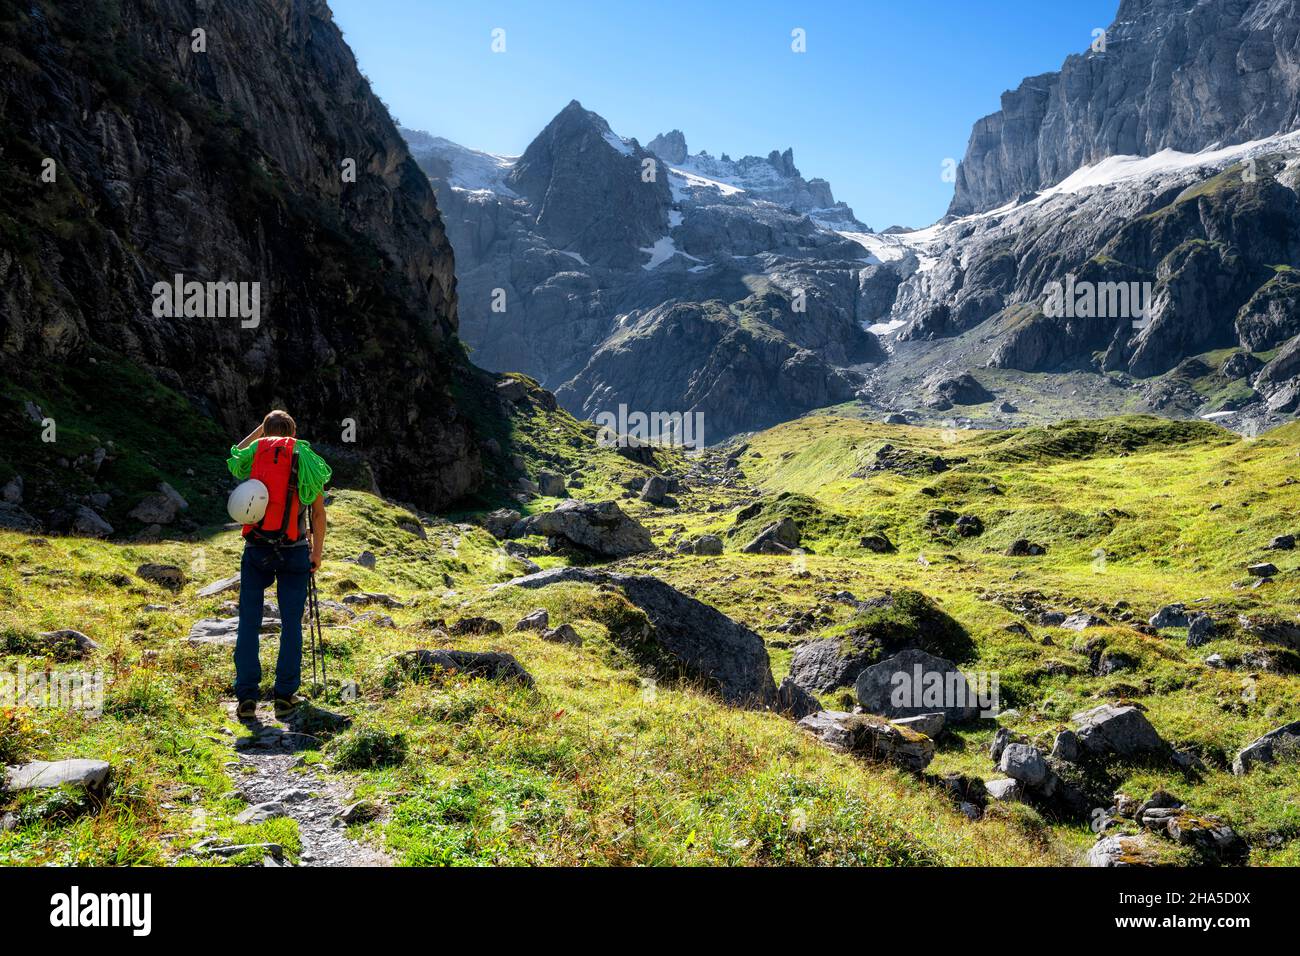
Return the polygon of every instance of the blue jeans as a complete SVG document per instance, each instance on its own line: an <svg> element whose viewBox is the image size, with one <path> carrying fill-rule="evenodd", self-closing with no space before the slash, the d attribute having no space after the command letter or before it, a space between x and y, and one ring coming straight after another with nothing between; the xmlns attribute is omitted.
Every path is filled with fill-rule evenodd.
<svg viewBox="0 0 1300 956"><path fill-rule="evenodd" d="M276 582L281 624L274 690L276 697L288 697L297 691L301 683L302 626L311 568L310 547L277 547L247 544L242 556L239 601L239 622L234 656L236 698L240 700L258 699L261 674L259 646L265 592L272 582Z"/></svg>

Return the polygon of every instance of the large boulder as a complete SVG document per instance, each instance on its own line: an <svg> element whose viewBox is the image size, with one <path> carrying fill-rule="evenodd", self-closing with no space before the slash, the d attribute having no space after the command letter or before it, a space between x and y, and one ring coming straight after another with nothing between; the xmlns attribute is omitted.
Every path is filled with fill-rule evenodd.
<svg viewBox="0 0 1300 956"><path fill-rule="evenodd" d="M1253 766L1274 763L1279 757L1300 758L1300 720L1277 728L1265 734L1243 748L1236 756L1233 763L1233 774L1242 775L1248 773Z"/></svg>
<svg viewBox="0 0 1300 956"><path fill-rule="evenodd" d="M652 504L663 504L670 488L667 481L662 475L652 475L645 480L640 492L640 499Z"/></svg>
<svg viewBox="0 0 1300 956"><path fill-rule="evenodd" d="M1014 557L1035 556L1041 556L1046 554L1046 547L1022 538L1012 542L1004 552L1005 555Z"/></svg>
<svg viewBox="0 0 1300 956"><path fill-rule="evenodd" d="M1181 604L1169 604L1161 607L1149 620L1149 626L1158 629L1187 627L1189 623L1185 605Z"/></svg>
<svg viewBox="0 0 1300 956"><path fill-rule="evenodd" d="M724 547L722 539L718 535L704 534L693 542L693 553L702 556L717 556L723 554Z"/></svg>
<svg viewBox="0 0 1300 956"><path fill-rule="evenodd" d="M797 524L788 516L767 526L753 539L741 548L743 553L783 554L791 552L801 544L801 533Z"/></svg>
<svg viewBox="0 0 1300 956"><path fill-rule="evenodd" d="M969 371L956 374L939 374L926 382L927 404L936 410L945 410L955 405L977 405L992 401L995 397Z"/></svg>
<svg viewBox="0 0 1300 956"><path fill-rule="evenodd" d="M852 684L860 673L878 657L879 649L874 647L863 650L855 649L851 643L841 638L825 638L804 642L795 649L790 666L790 680L809 691L824 692Z"/></svg>
<svg viewBox="0 0 1300 956"><path fill-rule="evenodd" d="M1090 850L1087 857L1088 865L1092 867L1143 867L1156 865L1159 860L1159 847L1148 834L1103 836Z"/></svg>
<svg viewBox="0 0 1300 956"><path fill-rule="evenodd" d="M79 787L92 791L101 789L106 782L111 770L110 763L101 760L75 758L57 761L35 761L5 769L3 790L15 793L28 790L55 788L66 786Z"/></svg>
<svg viewBox="0 0 1300 956"><path fill-rule="evenodd" d="M757 634L708 605L686 595L655 577L618 574L591 569L567 567L552 569L514 579L500 587L538 588L560 583L577 583L617 587L631 604L643 611L650 624L649 633L629 637L610 634L613 640L627 642L626 650L641 663L665 677L681 677L706 685L730 704L758 708L774 706L777 696L765 644Z"/></svg>
<svg viewBox="0 0 1300 956"><path fill-rule="evenodd" d="M776 697L774 708L777 712L798 719L814 714L821 710L821 705L817 698L800 686L787 676L777 688Z"/></svg>
<svg viewBox="0 0 1300 956"><path fill-rule="evenodd" d="M563 478L556 473L544 470L539 472L537 478L537 483L540 495L550 497L564 497L568 494Z"/></svg>
<svg viewBox="0 0 1300 956"><path fill-rule="evenodd" d="M521 513L515 510L502 508L489 513L483 517L483 525L488 532L498 539L504 539L509 536L513 527L521 521Z"/></svg>
<svg viewBox="0 0 1300 956"><path fill-rule="evenodd" d="M811 733L831 748L867 759L893 762L915 771L923 770L933 758L935 744L930 738L872 715L830 711L822 711L800 719L798 726Z"/></svg>
<svg viewBox="0 0 1300 956"><path fill-rule="evenodd" d="M129 512L128 517L146 525L162 525L172 523L181 511L188 510L189 504L168 482L159 483L158 491L145 497Z"/></svg>
<svg viewBox="0 0 1300 956"><path fill-rule="evenodd" d="M74 535L97 538L106 537L114 533L113 527L94 510L84 505L75 505L57 512L50 523L58 530L67 531Z"/></svg>
<svg viewBox="0 0 1300 956"><path fill-rule="evenodd" d="M948 722L959 722L972 718L981 712L983 706L956 663L912 647L867 668L857 677L855 691L860 706L868 712L890 717L909 717L941 711Z"/></svg>
<svg viewBox="0 0 1300 956"><path fill-rule="evenodd" d="M1030 744L1013 743L1004 747L999 764L999 769L1008 777L1019 782L1027 789L1034 790L1042 788L1051 778L1053 773L1041 752Z"/></svg>
<svg viewBox="0 0 1300 956"><path fill-rule="evenodd" d="M542 535L563 541L582 550L606 557L623 557L652 550L653 546L649 532L639 523L624 513L614 501L594 502L569 499L560 503L553 511L532 516L523 522L523 533Z"/></svg>
<svg viewBox="0 0 1300 956"><path fill-rule="evenodd" d="M28 533L38 532L41 528L40 521L16 504L0 501L0 529Z"/></svg>
<svg viewBox="0 0 1300 956"><path fill-rule="evenodd" d="M1171 746L1163 740L1142 711L1131 705L1105 704L1087 711L1075 714L1072 719L1077 723L1076 736L1084 754L1094 756L1115 756L1125 759L1169 755Z"/></svg>

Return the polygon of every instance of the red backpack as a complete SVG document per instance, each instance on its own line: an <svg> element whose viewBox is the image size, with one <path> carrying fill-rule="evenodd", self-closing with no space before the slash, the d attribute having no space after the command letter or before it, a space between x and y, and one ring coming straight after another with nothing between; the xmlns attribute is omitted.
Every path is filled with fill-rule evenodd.
<svg viewBox="0 0 1300 956"><path fill-rule="evenodd" d="M290 436L258 439L249 478L261 481L268 488L268 503L262 522L243 526L243 536L275 543L285 540L292 542L297 541L300 535L299 521L300 505L297 489L298 458L295 449L296 440Z"/></svg>

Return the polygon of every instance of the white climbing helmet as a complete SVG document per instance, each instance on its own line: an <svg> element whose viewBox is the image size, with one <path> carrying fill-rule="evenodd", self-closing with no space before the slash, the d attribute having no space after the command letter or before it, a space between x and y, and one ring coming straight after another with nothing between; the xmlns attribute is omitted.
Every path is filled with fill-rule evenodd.
<svg viewBox="0 0 1300 956"><path fill-rule="evenodd" d="M227 510L233 521L242 524L258 524L265 515L269 499L269 491L264 483L256 479L250 479L243 482L232 491L228 499Z"/></svg>

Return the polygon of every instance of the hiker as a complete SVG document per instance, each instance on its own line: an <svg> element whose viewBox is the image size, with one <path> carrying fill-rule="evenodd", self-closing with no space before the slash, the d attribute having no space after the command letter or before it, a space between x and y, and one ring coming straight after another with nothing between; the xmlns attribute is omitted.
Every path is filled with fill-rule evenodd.
<svg viewBox="0 0 1300 956"><path fill-rule="evenodd" d="M255 430L231 449L227 467L237 480L257 479L266 485L268 502L261 522L243 526L245 545L241 563L238 634L234 654L237 715L241 720L255 717L261 675L259 644L265 589L276 582L281 624L274 688L274 708L277 718L287 717L302 701L296 694L301 682L303 615L311 577L321 565L326 529L323 489L331 476L331 469L306 441L296 439L296 423L286 411L272 410ZM308 533L308 507L310 511L310 539Z"/></svg>

